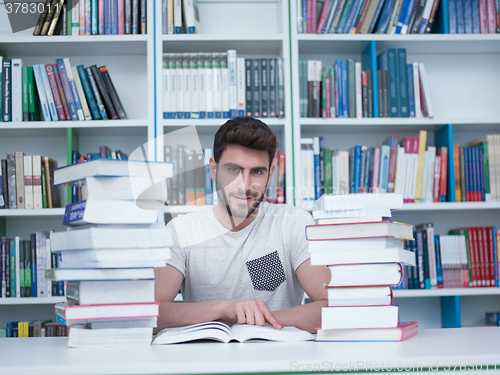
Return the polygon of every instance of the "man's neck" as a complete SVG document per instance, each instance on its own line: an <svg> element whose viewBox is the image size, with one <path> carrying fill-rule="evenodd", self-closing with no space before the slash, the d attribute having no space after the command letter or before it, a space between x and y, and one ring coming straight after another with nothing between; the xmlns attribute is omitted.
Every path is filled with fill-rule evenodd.
<svg viewBox="0 0 500 375"><path fill-rule="evenodd" d="M253 220L257 217L259 206L254 210L250 216L244 219L242 218L232 217L228 212L226 208L219 201L218 205L213 208L213 212L215 217L223 227L233 232L237 232L243 229L253 222Z"/></svg>

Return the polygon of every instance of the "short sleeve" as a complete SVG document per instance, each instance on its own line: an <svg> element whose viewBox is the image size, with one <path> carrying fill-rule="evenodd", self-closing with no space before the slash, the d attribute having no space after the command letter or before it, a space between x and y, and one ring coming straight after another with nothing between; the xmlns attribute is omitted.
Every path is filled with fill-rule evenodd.
<svg viewBox="0 0 500 375"><path fill-rule="evenodd" d="M171 258L166 261L166 264L173 266L175 268L185 276L186 276L186 261L187 259L186 248L181 248L179 239L175 228L174 221L177 219L172 219L165 227L170 228L172 235L172 245L170 249Z"/></svg>
<svg viewBox="0 0 500 375"><path fill-rule="evenodd" d="M305 261L311 257L308 250L308 242L305 235L305 227L308 225L314 224L314 220L310 214L304 209L292 207L293 212L288 215L285 215L283 222L283 233L284 237L283 240L288 249L292 266L294 271Z"/></svg>

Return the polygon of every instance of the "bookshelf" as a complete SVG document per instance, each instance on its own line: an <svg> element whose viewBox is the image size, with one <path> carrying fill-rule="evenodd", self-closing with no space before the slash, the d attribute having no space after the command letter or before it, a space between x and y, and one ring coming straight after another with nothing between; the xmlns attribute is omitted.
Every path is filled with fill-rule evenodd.
<svg viewBox="0 0 500 375"><path fill-rule="evenodd" d="M294 152L295 156L295 169L294 184L296 188L295 203L301 204L301 184L302 172L300 153L300 138L305 137L323 136L325 146L333 149L346 150L355 145L365 144L369 147L378 147L392 134L398 134L400 139L405 136L417 136L420 129L427 130L427 145L435 145L434 133L448 124L453 124L454 142L464 146L470 141L487 134L498 133L500 110L498 106L498 93L494 90L500 82L500 74L496 67L500 61L500 34L451 35L447 34L403 35L369 34L298 34L296 27L296 7L290 6L291 67L292 71ZM361 63L363 53L370 43L374 43L377 55L386 48L407 48L407 62L423 62L426 69L434 112L434 118L304 118L300 116L299 79L299 60L321 60L324 67L331 67L337 58L352 58ZM394 290L395 302L400 303L400 315L402 320L418 320L423 328L441 328L441 314L452 316L455 322L463 326L484 324L484 312L497 311L500 306L500 288L473 288L467 289L411 290ZM393 213L393 220L414 224L433 222L436 234L446 234L450 229L464 226L499 225L498 217L500 206L499 202L442 202L444 203L404 204L402 209ZM312 209L312 205L306 202L305 209Z"/></svg>

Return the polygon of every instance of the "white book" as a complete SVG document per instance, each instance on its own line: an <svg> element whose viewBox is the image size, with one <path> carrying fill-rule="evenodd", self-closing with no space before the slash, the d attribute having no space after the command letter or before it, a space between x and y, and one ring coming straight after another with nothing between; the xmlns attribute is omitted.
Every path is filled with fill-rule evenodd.
<svg viewBox="0 0 500 375"><path fill-rule="evenodd" d="M403 196L404 187L404 183L406 170L406 166L404 152L404 147L398 146L397 150L396 169L396 175L395 188L394 192L397 194L401 194Z"/></svg>
<svg viewBox="0 0 500 375"><path fill-rule="evenodd" d="M397 327L398 323L398 306L372 306L364 307L349 307L335 308L323 307L321 313L321 329L334 329L357 328L386 328Z"/></svg>
<svg viewBox="0 0 500 375"><path fill-rule="evenodd" d="M163 179L155 184L155 189L148 189L152 186L149 178L141 177L134 177L127 176L123 177L88 177L83 180L82 193L82 200L90 199L91 200L132 200L141 201L145 200L154 201L161 201L165 202L167 198L167 187L166 180ZM147 194L142 194L138 196L133 193L138 191L147 191Z"/></svg>
<svg viewBox="0 0 500 375"><path fill-rule="evenodd" d="M435 146L429 146L428 145L427 150L429 153L429 168L427 171L427 189L425 192L425 202L428 203L432 203L433 201L433 192L434 176L435 162L436 150ZM424 195L424 190L423 193Z"/></svg>
<svg viewBox="0 0 500 375"><path fill-rule="evenodd" d="M430 90L428 82L426 75L425 68L423 63L419 63L418 68L419 66L419 73L421 85L420 89L424 91L423 92L425 98L427 110L427 114L423 112L423 115L427 117L432 118L434 117L434 113L432 103L430 96Z"/></svg>
<svg viewBox="0 0 500 375"><path fill-rule="evenodd" d="M72 25L71 32L73 36L79 35L79 6L76 5L72 7L71 11L72 17L71 18Z"/></svg>
<svg viewBox="0 0 500 375"><path fill-rule="evenodd" d="M361 63L356 61L355 65L356 95L356 116L357 118L361 118L363 117L362 108L362 83L361 74L362 76ZM336 100L332 97L332 101Z"/></svg>
<svg viewBox="0 0 500 375"><path fill-rule="evenodd" d="M227 62L228 70L228 89L229 111L229 117L232 118L237 117L238 107L237 78L237 55L236 50L228 50L227 52L228 58Z"/></svg>
<svg viewBox="0 0 500 375"><path fill-rule="evenodd" d="M324 266L340 264L381 263L401 263L405 265L415 266L415 254L410 251L397 248L387 248L373 252L372 249L356 251L335 251L315 252L310 254L311 265L326 265Z"/></svg>
<svg viewBox="0 0 500 375"><path fill-rule="evenodd" d="M379 194L369 193L361 194L351 193L346 195L324 194L314 203L313 211L320 210L326 211L331 210L339 210L344 211L355 210L360 208L367 209L382 209L386 208L393 209L398 209L403 207L403 199L401 194Z"/></svg>
<svg viewBox="0 0 500 375"><path fill-rule="evenodd" d="M349 151L339 151L339 194L347 194L349 191L349 183L350 179L349 170Z"/></svg>
<svg viewBox="0 0 500 375"><path fill-rule="evenodd" d="M238 56L236 66L237 64L237 116L244 116L246 109L246 96L245 89L246 85L245 76L245 59Z"/></svg>
<svg viewBox="0 0 500 375"><path fill-rule="evenodd" d="M415 199L416 189L416 185L418 170L418 147L416 147L417 143L416 140L412 140L412 152L410 155L410 168L409 198L412 203Z"/></svg>
<svg viewBox="0 0 500 375"><path fill-rule="evenodd" d="M47 297L47 287L45 277L45 272L48 268L46 264L46 232L36 231L35 237L36 239L36 252L37 286L37 297Z"/></svg>
<svg viewBox="0 0 500 375"><path fill-rule="evenodd" d="M460 255L462 274L462 280L465 281L465 279L468 286L469 282L469 274L468 267L467 248L466 239L464 235L458 235L460 236L456 236L459 242Z"/></svg>
<svg viewBox="0 0 500 375"><path fill-rule="evenodd" d="M221 53L212 53L213 85L213 90L214 112L215 118L222 118L222 82L221 59Z"/></svg>
<svg viewBox="0 0 500 375"><path fill-rule="evenodd" d="M78 119L83 122L85 119L80 99L78 92L73 74L71 65L69 59L70 58L64 58L63 61L70 86L77 110Z"/></svg>
<svg viewBox="0 0 500 375"><path fill-rule="evenodd" d="M428 171L429 167L430 159L429 151L427 149L424 153L424 161L422 173L422 177L421 196L421 203L426 203L426 197L428 180L429 176L428 175Z"/></svg>
<svg viewBox="0 0 500 375"><path fill-rule="evenodd" d="M402 280L403 276L403 267L397 263L382 263L380 264L339 265L337 265L326 267L330 270L331 276L330 281L326 286L338 287L361 286L372 286L395 285L399 284ZM339 288L347 291L357 289L347 288Z"/></svg>
<svg viewBox="0 0 500 375"><path fill-rule="evenodd" d="M50 238L52 251L56 251L86 249L98 249L103 248L118 249L125 248L163 247L172 245L171 232L163 227L137 228L132 227L126 228L100 227L81 228L60 232L52 232Z"/></svg>
<svg viewBox="0 0 500 375"><path fill-rule="evenodd" d="M56 315L59 316L68 321L78 319L114 318L149 317L159 316L159 303L118 304L92 305L71 305L66 302L57 302L54 307Z"/></svg>
<svg viewBox="0 0 500 375"><path fill-rule="evenodd" d="M184 77L183 70L183 63L182 54L179 53L175 55L176 63L176 89L177 95L176 93L177 103L176 107L177 109L177 118L184 118L184 91L183 87L184 83L183 81Z"/></svg>
<svg viewBox="0 0 500 375"><path fill-rule="evenodd" d="M190 67L191 87L190 85L191 93L190 103L191 105L191 118L196 119L200 118L199 107L199 89L198 85L199 81L198 74L198 58L197 53L192 53L190 59Z"/></svg>
<svg viewBox="0 0 500 375"><path fill-rule="evenodd" d="M133 260L164 259L170 259L170 247L158 247L156 248L144 248L122 249L87 249L79 250L61 251L61 261L66 262L89 261L110 261Z"/></svg>
<svg viewBox="0 0 500 375"><path fill-rule="evenodd" d="M314 336L308 332L294 327L284 327L278 330L271 326L264 326L241 324L235 324L230 327L226 324L218 321L213 321L181 327L167 328L158 333L154 339L152 345L172 344L196 340L205 339L227 343L231 341L243 342L254 339L291 342L313 340Z"/></svg>
<svg viewBox="0 0 500 375"><path fill-rule="evenodd" d="M221 53L221 82L222 104L222 118L230 118L229 93L229 79L228 62L227 53Z"/></svg>
<svg viewBox="0 0 500 375"><path fill-rule="evenodd" d="M139 268L155 267L165 267L166 263L166 259L150 259L146 260L114 260L92 261L63 262L62 261L58 263L58 267L63 269L86 268L92 269L99 268L134 268L141 267Z"/></svg>
<svg viewBox="0 0 500 375"><path fill-rule="evenodd" d="M44 121L52 121L45 92L45 89L41 73L42 66L44 70L44 65L40 64L40 65L37 64L33 66L34 75L37 88L36 92L38 92L41 107Z"/></svg>
<svg viewBox="0 0 500 375"><path fill-rule="evenodd" d="M308 249L309 253L319 252L362 251L368 249L372 251L377 251L391 248L404 249L404 240L392 237L372 237L368 238L343 239L337 240L308 241ZM384 285L383 283L378 285Z"/></svg>
<svg viewBox="0 0 500 375"><path fill-rule="evenodd" d="M14 264L15 271L16 287L15 289L16 293L16 297L20 297L20 258L19 260L20 255L20 251L24 251L24 249L20 249L20 237L15 236L15 266ZM12 294L11 297L13 297ZM24 264L23 267L24 269ZM12 270L12 265L11 268Z"/></svg>
<svg viewBox="0 0 500 375"><path fill-rule="evenodd" d="M180 0L174 0L174 26L175 34L182 34L182 1Z"/></svg>
<svg viewBox="0 0 500 375"><path fill-rule="evenodd" d="M333 149L332 152L332 192L335 194L339 194L339 150L337 149Z"/></svg>
<svg viewBox="0 0 500 375"><path fill-rule="evenodd" d="M34 209L34 202L33 179L33 160L31 155L24 155L23 159L24 169L24 191L25 209Z"/></svg>
<svg viewBox="0 0 500 375"><path fill-rule="evenodd" d="M164 54L163 57L162 73L163 81L162 89L163 107L163 119L167 119L170 118L171 108L170 109L171 102L170 95L171 91L170 86L171 81L170 78L170 73L169 58L167 54Z"/></svg>
<svg viewBox="0 0 500 375"><path fill-rule="evenodd" d="M92 348L101 347L111 347L150 346L153 330L151 327L132 327L124 329L122 328L117 328L95 329L93 326L92 329L88 329L75 326L70 326L68 330L68 339L67 343L68 347L79 348L83 348L88 347Z"/></svg>
<svg viewBox="0 0 500 375"><path fill-rule="evenodd" d="M183 96L183 108L184 118L188 119L191 118L191 78L190 67L191 69L190 62L190 53L182 53L182 64L183 78L182 82Z"/></svg>
<svg viewBox="0 0 500 375"><path fill-rule="evenodd" d="M178 110L177 97L178 96L177 89L177 74L176 61L175 54L171 53L172 54L168 54L169 60L169 90L170 90L169 97L170 103L169 107L170 109L169 118L176 118Z"/></svg>
<svg viewBox="0 0 500 375"><path fill-rule="evenodd" d="M45 239L45 248L46 270L50 269L51 251L51 239L47 236ZM48 279L46 273L45 275L46 291L46 296L51 298L52 294L52 283L53 282Z"/></svg>
<svg viewBox="0 0 500 375"><path fill-rule="evenodd" d="M88 121L92 120L92 118L85 95L83 89L77 67L71 67L71 70L73 75L77 90L84 116L84 119Z"/></svg>
<svg viewBox="0 0 500 375"><path fill-rule="evenodd" d="M206 75L205 62L205 54L201 53L198 53L197 56L198 81L198 96L199 118L206 118L206 81L205 73Z"/></svg>
<svg viewBox="0 0 500 375"><path fill-rule="evenodd" d="M433 225L426 228L427 234L428 252L431 287L433 289L437 289L437 272L436 257L435 250L434 229Z"/></svg>
<svg viewBox="0 0 500 375"><path fill-rule="evenodd" d="M415 108L416 118L421 118L422 116L421 104L420 95L420 86L419 75L418 62L413 62L413 72L414 90Z"/></svg>
<svg viewBox="0 0 500 375"><path fill-rule="evenodd" d="M372 209L366 208L361 205L358 205L357 208L351 209L343 209L340 205L338 209L326 211L321 210L317 210L313 211L313 217L316 219L346 218L350 219L360 217L366 217L381 216L387 218L392 216L391 209L387 208L380 208Z"/></svg>
<svg viewBox="0 0 500 375"><path fill-rule="evenodd" d="M303 205L308 205L314 198L311 199L311 196L314 197L314 186L310 183L314 181L313 168L314 168L313 161L313 138L301 138L301 166L302 170L301 183L301 187L300 194L302 198Z"/></svg>
<svg viewBox="0 0 500 375"><path fill-rule="evenodd" d="M185 20L188 34L193 34L198 32L196 26L195 10L194 5L194 0L182 0L184 15Z"/></svg>
<svg viewBox="0 0 500 375"><path fill-rule="evenodd" d="M114 268L102 269L63 269L57 268L55 269L48 269L44 277L50 282L53 281L72 281L70 280L78 281L93 280L97 281L104 280L121 280L144 279L155 279L154 268L136 268L118 269Z"/></svg>
<svg viewBox="0 0 500 375"><path fill-rule="evenodd" d="M206 100L206 104L207 118L214 118L214 88L213 90L214 84L213 71L212 62L213 60L211 52L204 55L205 61L205 80Z"/></svg>
<svg viewBox="0 0 500 375"><path fill-rule="evenodd" d="M54 100L46 69L46 65L40 64L40 71L43 82L43 86L45 90L45 95L47 99L47 102L50 113L51 116L54 121L59 121L59 120Z"/></svg>
<svg viewBox="0 0 500 375"><path fill-rule="evenodd" d="M12 122L20 122L23 120L22 97L22 68L23 64L21 59L12 59L12 89L11 93L12 97Z"/></svg>

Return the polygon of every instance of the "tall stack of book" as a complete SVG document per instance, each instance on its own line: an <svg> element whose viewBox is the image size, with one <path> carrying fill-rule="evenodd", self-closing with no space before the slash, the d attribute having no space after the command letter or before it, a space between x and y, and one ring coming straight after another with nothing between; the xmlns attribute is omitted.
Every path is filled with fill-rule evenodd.
<svg viewBox="0 0 500 375"><path fill-rule="evenodd" d="M311 264L316 266L325 265L331 272L331 280L326 286L328 294L328 305L322 309L321 327L318 331L317 340L322 341L400 341L417 334L418 322L399 322L398 306L393 304L392 286L398 285L403 279L403 265L415 266L415 254L404 249L404 241L414 239L411 225L386 220L394 209L401 208L403 200L400 194L383 195L371 194L358 195L350 194L341 196L335 195L324 195L315 202L313 212L317 224L306 227L306 237L309 242Z"/></svg>
<svg viewBox="0 0 500 375"><path fill-rule="evenodd" d="M154 267L162 267L170 256L171 235L162 222L158 222L158 210L162 208L166 199L166 178L171 178L174 169L171 163L100 159L67 166L56 170L54 178L56 184L82 184L88 191L87 200L67 205L62 224L70 227L68 231L51 233L51 252L61 253L61 259L57 268L47 271L46 278L52 281L67 281L66 290L67 302L56 303L55 310L58 321L69 326L68 347L124 345L150 345L159 312L159 306L154 297L155 282Z"/></svg>

